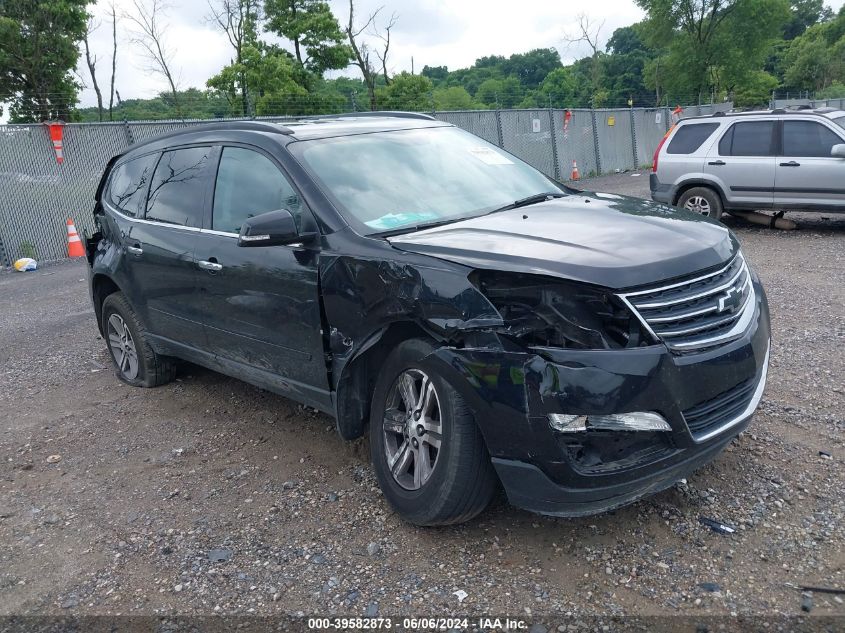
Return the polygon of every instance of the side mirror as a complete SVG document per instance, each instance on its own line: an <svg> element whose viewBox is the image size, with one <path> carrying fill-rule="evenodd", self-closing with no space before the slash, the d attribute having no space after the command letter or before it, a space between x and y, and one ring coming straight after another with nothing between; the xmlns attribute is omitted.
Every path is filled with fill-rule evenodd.
<svg viewBox="0 0 845 633"><path fill-rule="evenodd" d="M290 211L286 209L280 209L249 218L242 224L238 240L238 246L246 247L286 245L303 242L314 238L313 234L300 235L297 229L295 221Z"/></svg>
<svg viewBox="0 0 845 633"><path fill-rule="evenodd" d="M831 156L834 157L845 158L845 144L837 144L832 146L831 151Z"/></svg>

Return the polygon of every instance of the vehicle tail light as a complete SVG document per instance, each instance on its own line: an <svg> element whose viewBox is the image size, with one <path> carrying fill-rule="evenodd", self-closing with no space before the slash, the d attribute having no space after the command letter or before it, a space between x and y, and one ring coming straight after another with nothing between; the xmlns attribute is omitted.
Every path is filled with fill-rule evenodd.
<svg viewBox="0 0 845 633"><path fill-rule="evenodd" d="M663 146L668 138L671 134L675 126L672 126L666 133L658 145L655 151L653 156L653 160L652 169L653 173L657 173L658 167L658 160L659 154Z"/></svg>

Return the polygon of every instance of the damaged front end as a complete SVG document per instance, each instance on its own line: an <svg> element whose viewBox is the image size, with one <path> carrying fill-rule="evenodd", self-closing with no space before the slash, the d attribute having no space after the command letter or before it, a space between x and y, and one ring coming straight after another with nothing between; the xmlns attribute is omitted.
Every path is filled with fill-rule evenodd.
<svg viewBox="0 0 845 633"><path fill-rule="evenodd" d="M469 403L512 504L545 513L569 516L601 512L666 487L716 455L746 424L761 394L768 354L768 309L759 286L753 322L745 335L718 349L699 354L676 355L648 332L612 290L540 275L472 269L411 254L400 263L373 257L326 257L321 264L321 285L330 351L328 361L335 393L339 431L348 438L360 436L367 421L374 379L386 355L403 339L422 336L438 343L423 365L447 379ZM686 424L685 414L713 400L725 413L714 412L714 424L732 423L724 431L697 437ZM756 388L734 396L731 390L746 382Z"/></svg>

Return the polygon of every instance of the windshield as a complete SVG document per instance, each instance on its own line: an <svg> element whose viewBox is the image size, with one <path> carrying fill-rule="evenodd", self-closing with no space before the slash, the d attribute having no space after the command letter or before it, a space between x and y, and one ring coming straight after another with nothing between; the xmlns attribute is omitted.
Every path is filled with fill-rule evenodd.
<svg viewBox="0 0 845 633"><path fill-rule="evenodd" d="M474 135L454 127L439 127L374 133L297 142L289 147L331 198L353 227L364 234L371 234L424 224L456 220L474 216L541 192L561 192L561 187L533 168Z"/></svg>
<svg viewBox="0 0 845 633"><path fill-rule="evenodd" d="M833 119L835 123L836 123L845 130L845 116L841 116Z"/></svg>

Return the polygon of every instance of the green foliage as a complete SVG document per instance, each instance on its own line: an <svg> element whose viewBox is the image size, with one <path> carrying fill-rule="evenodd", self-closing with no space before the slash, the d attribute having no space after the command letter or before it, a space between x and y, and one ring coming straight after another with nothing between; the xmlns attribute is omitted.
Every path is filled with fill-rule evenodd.
<svg viewBox="0 0 845 633"><path fill-rule="evenodd" d="M772 92L778 85L778 79L767 72L760 70L748 72L743 82L735 89L733 96L734 105L741 108L756 107L766 107L770 100Z"/></svg>
<svg viewBox="0 0 845 633"><path fill-rule="evenodd" d="M647 35L651 46L667 50L659 78L665 89L676 94L707 94L737 87L750 72L761 68L771 45L779 36L790 15L787 0L637 0L638 5L648 13ZM659 76L652 73L652 81Z"/></svg>
<svg viewBox="0 0 845 633"><path fill-rule="evenodd" d="M393 77L388 86L380 87L376 92L376 99L379 109L413 111L430 111L434 109L434 103L432 98L433 84L429 78L421 75L413 75L407 72L403 72Z"/></svg>
<svg viewBox="0 0 845 633"><path fill-rule="evenodd" d="M177 98L183 117L200 119L219 118L232 115L233 111L229 101L226 96L212 91L202 91L193 88L177 92ZM176 118L176 109L172 93L167 91L151 99L128 99L123 101L120 106L115 108L115 118L131 120L156 120ZM77 109L78 120L84 122L93 122L99 120L97 107Z"/></svg>
<svg viewBox="0 0 845 633"><path fill-rule="evenodd" d="M0 6L0 94L9 96L11 122L35 122L53 119L71 119L71 106L76 102L79 86L72 74L79 56L78 45L86 30L88 0L1 0Z"/></svg>
<svg viewBox="0 0 845 633"><path fill-rule="evenodd" d="M481 83L476 92L475 96L478 101L488 107L505 109L512 108L521 102L524 96L524 90L516 77L512 76L504 79L488 79Z"/></svg>
<svg viewBox="0 0 845 633"><path fill-rule="evenodd" d="M438 88L433 91L433 96L435 109L440 111L457 110L482 109L484 107L474 101L471 95L462 86L454 86L446 88Z"/></svg>
<svg viewBox="0 0 845 633"><path fill-rule="evenodd" d="M784 84L791 89L823 90L835 82L845 82L845 15L841 11L839 16L832 21L811 26L803 34L792 41L784 57L786 68L784 75Z"/></svg>
<svg viewBox="0 0 845 633"><path fill-rule="evenodd" d="M838 99L845 98L845 82L844 82L838 80L833 82L826 88L816 92L816 99Z"/></svg>
<svg viewBox="0 0 845 633"><path fill-rule="evenodd" d="M831 9L824 5L824 0L791 0L790 4L791 16L784 29L784 40L791 40L801 35L810 27L818 23L828 21L833 18L833 13Z"/></svg>
<svg viewBox="0 0 845 633"><path fill-rule="evenodd" d="M266 30L289 40L293 43L297 62L304 68L319 75L329 69L344 69L352 58L352 51L341 28L328 3L323 0L265 0Z"/></svg>

